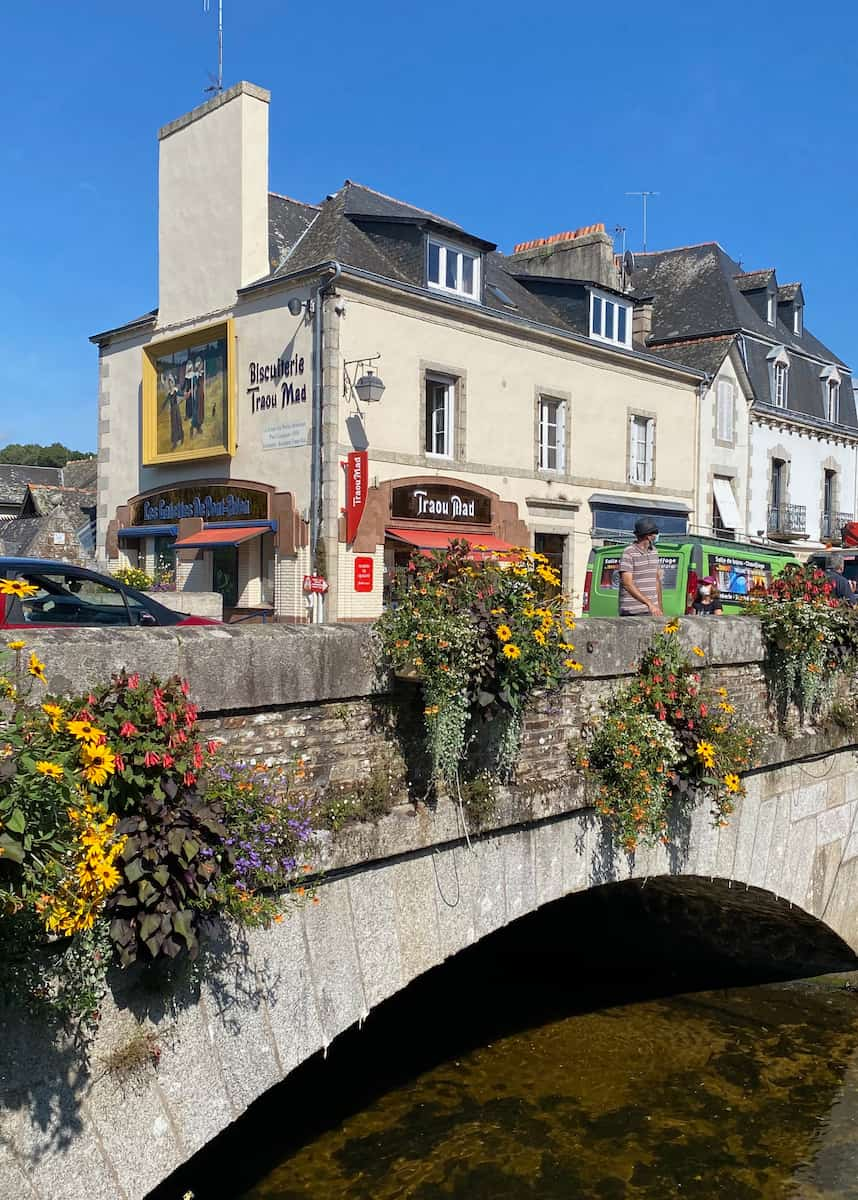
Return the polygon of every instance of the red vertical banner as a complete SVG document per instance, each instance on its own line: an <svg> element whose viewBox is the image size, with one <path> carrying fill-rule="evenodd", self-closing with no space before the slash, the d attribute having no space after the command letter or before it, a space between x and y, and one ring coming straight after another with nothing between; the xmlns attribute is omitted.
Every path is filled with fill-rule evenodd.
<svg viewBox="0 0 858 1200"><path fill-rule="evenodd" d="M368 467L368 451L353 451L348 454L346 489L346 541L349 545L354 541L366 502Z"/></svg>

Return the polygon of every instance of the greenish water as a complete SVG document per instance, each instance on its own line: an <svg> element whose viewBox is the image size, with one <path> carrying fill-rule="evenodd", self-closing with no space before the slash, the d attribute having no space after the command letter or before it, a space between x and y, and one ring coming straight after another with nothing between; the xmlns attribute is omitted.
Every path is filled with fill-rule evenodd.
<svg viewBox="0 0 858 1200"><path fill-rule="evenodd" d="M617 1003L579 1012L504 1036L443 1062L382 1093L288 1153L241 1200L299 1200L335 1197L339 1200L432 1200L443 1197L477 1200L664 1200L671 1197L719 1197L723 1200L831 1200L858 1197L858 997L831 984L796 983L734 987ZM438 1020L456 1023L456 1012L438 1011ZM283 1127L289 1124L289 1104L279 1109Z"/></svg>

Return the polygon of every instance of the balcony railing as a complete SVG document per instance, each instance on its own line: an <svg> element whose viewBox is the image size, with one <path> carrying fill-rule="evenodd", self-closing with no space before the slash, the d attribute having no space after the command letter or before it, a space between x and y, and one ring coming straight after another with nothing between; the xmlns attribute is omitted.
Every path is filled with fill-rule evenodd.
<svg viewBox="0 0 858 1200"><path fill-rule="evenodd" d="M768 522L768 532L770 536L785 538L806 537L806 507L802 505L784 504L769 507Z"/></svg>
<svg viewBox="0 0 858 1200"><path fill-rule="evenodd" d="M823 514L821 524L821 540L834 542L840 544L843 526L854 519L853 514L844 512L828 512Z"/></svg>

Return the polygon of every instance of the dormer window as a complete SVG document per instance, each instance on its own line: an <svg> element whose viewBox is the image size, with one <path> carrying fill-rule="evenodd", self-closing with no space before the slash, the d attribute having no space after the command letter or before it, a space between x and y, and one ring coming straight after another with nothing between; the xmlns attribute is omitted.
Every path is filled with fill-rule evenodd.
<svg viewBox="0 0 858 1200"><path fill-rule="evenodd" d="M789 357L785 348L781 346L774 349L767 355L770 369L771 403L778 408L788 408Z"/></svg>
<svg viewBox="0 0 858 1200"><path fill-rule="evenodd" d="M801 336L803 332L803 315L801 306L795 305L793 312L793 333L797 336Z"/></svg>
<svg viewBox="0 0 858 1200"><path fill-rule="evenodd" d="M767 301L766 318L769 325L775 325L775 320L776 300L773 292L769 292L767 295Z"/></svg>
<svg viewBox="0 0 858 1200"><path fill-rule="evenodd" d="M832 423L839 423L839 398L841 379L839 371L833 366L827 366L821 373L821 378L823 390L823 408L825 419Z"/></svg>
<svg viewBox="0 0 858 1200"><path fill-rule="evenodd" d="M480 256L450 243L433 238L428 240L427 271L427 281L430 289L442 291L472 300L478 300L480 295Z"/></svg>
<svg viewBox="0 0 858 1200"><path fill-rule="evenodd" d="M631 304L621 300L617 297L608 293L590 291L590 336L597 340L627 347L631 347L632 321Z"/></svg>

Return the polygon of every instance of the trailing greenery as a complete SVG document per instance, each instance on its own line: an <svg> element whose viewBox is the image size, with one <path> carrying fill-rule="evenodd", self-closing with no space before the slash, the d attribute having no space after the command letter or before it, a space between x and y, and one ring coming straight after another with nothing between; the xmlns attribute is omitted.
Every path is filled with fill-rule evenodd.
<svg viewBox="0 0 858 1200"><path fill-rule="evenodd" d="M679 623L673 620L655 638L644 654L634 680L612 693L602 704L599 717L588 723L570 749L573 763L586 771L594 786L597 809L611 821L624 848L630 852L640 843L668 842L668 816L673 801L685 794L702 792L708 797L716 824L725 824L737 797L745 793L741 775L754 761L762 743L758 729L738 716L725 688L706 688L699 669L705 656L700 647L692 647L693 660L683 649L678 638Z"/></svg>
<svg viewBox="0 0 858 1200"><path fill-rule="evenodd" d="M314 823L317 827L335 832L351 824L376 821L393 810L394 798L389 773L377 766L366 779L332 784L327 787L316 803L314 814Z"/></svg>
<svg viewBox="0 0 858 1200"><path fill-rule="evenodd" d="M395 574L390 605L376 623L384 663L399 671L411 673L421 684L424 703L425 744L433 778L451 788L457 782L470 743L483 721L493 721L497 775L509 777L519 750L524 706L536 690L556 688L582 666L571 657L574 647L565 640L575 624L567 599L558 591L559 577L546 558L523 548L504 554L482 551L463 541L453 541L446 552L414 553L405 568Z"/></svg>
<svg viewBox="0 0 858 1200"><path fill-rule="evenodd" d="M789 564L773 582L768 595L752 602L746 611L760 619L766 643L770 684L782 719L786 717L788 705L795 704L804 718L813 716L831 701L839 673L854 667L858 650L858 615L853 607L833 596L834 585L823 570L806 564Z"/></svg>

